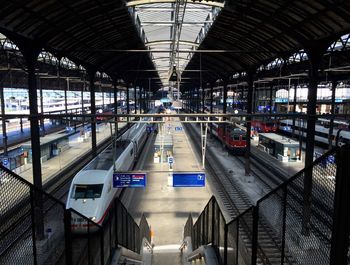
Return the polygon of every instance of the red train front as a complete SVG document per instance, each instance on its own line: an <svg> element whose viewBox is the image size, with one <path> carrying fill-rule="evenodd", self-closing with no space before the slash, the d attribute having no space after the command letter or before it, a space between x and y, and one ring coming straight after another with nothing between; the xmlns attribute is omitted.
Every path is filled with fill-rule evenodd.
<svg viewBox="0 0 350 265"><path fill-rule="evenodd" d="M217 136L220 140L224 142L225 146L234 153L239 154L243 154L246 150L246 132L243 130L239 128L229 125L223 126L225 125L221 125L215 127L217 131Z"/></svg>
<svg viewBox="0 0 350 265"><path fill-rule="evenodd" d="M251 125L253 130L257 131L258 132L267 133L272 132L276 132L278 127L276 121L266 121L256 120L252 120Z"/></svg>

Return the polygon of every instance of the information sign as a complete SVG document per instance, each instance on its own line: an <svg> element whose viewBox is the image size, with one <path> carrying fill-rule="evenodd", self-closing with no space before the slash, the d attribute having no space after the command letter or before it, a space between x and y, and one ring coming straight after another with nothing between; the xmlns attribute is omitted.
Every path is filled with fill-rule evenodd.
<svg viewBox="0 0 350 265"><path fill-rule="evenodd" d="M175 131L182 131L183 129L184 128L180 126L176 126L178 127L175 127Z"/></svg>
<svg viewBox="0 0 350 265"><path fill-rule="evenodd" d="M150 133L154 131L154 127L152 126L147 126L146 129L147 132Z"/></svg>
<svg viewBox="0 0 350 265"><path fill-rule="evenodd" d="M168 157L168 162L169 164L173 164L173 157L171 156Z"/></svg>
<svg viewBox="0 0 350 265"><path fill-rule="evenodd" d="M205 185L205 173L195 172L190 172L188 173L173 173L173 187L204 187Z"/></svg>
<svg viewBox="0 0 350 265"><path fill-rule="evenodd" d="M127 187L132 188L146 187L146 178L147 174L145 173L114 173L113 176L113 187L116 188L123 188Z"/></svg>
<svg viewBox="0 0 350 265"><path fill-rule="evenodd" d="M3 158L2 161L3 165L6 166L7 166L9 161L8 162L8 158Z"/></svg>

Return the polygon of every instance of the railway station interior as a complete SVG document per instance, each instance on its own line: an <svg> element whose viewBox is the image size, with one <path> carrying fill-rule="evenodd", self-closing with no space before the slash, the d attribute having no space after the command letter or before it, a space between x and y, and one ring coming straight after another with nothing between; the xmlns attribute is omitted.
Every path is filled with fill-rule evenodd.
<svg viewBox="0 0 350 265"><path fill-rule="evenodd" d="M67 265L200 265L350 265L349 235L350 218L350 1L312 0L225 0L83 0L75 1L53 0L0 1L0 173L0 264Z"/></svg>

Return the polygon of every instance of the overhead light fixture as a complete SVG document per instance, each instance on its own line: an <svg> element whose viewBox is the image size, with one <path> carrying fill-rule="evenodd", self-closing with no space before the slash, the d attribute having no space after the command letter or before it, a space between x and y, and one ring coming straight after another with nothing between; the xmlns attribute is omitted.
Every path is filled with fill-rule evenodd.
<svg viewBox="0 0 350 265"><path fill-rule="evenodd" d="M178 80L178 74L176 68L176 66L174 65L171 72L169 77L169 81L177 82L176 81Z"/></svg>

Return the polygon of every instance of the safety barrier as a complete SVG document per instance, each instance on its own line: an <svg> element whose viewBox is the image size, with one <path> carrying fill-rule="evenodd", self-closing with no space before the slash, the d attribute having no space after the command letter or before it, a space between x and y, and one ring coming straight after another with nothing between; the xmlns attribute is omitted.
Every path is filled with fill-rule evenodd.
<svg viewBox="0 0 350 265"><path fill-rule="evenodd" d="M208 203L193 226L190 215L185 226L184 236L191 236L193 249L197 248L202 245L210 244L214 246L221 264L230 265L247 264L245 265L268 264L348 264L350 207L350 181L348 177L350 170L350 146L344 146L332 150L317 158L311 166L301 171L257 201L256 205L249 208L227 223L214 196ZM311 180L307 176L312 176Z"/></svg>
<svg viewBox="0 0 350 265"><path fill-rule="evenodd" d="M43 191L38 189L30 183L24 180L4 167L0 166L0 192L1 196L0 211L0 264L74 264L104 265L108 263L113 249L117 246L122 246L132 251L139 253L143 237L150 241L150 235L148 223L143 216L139 227L118 198L114 200L102 225L100 225L71 209L65 209L65 204Z"/></svg>

